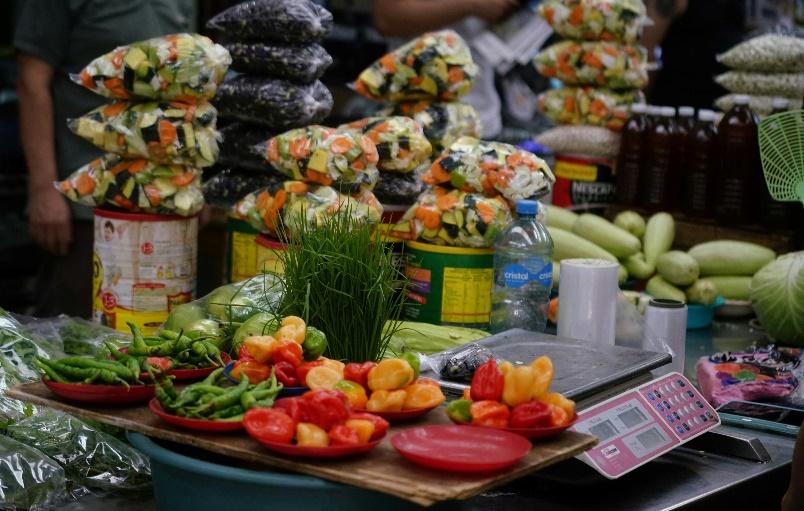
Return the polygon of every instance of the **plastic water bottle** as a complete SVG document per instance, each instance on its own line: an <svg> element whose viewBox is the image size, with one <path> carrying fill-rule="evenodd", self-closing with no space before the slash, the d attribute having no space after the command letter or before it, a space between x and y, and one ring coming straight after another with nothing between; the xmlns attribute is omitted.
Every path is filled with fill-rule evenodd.
<svg viewBox="0 0 804 511"><path fill-rule="evenodd" d="M494 267L494 275L490 329L494 334L514 327L542 333L546 325L552 279L552 268L553 242L546 228L537 221L538 202L531 200L517 200L516 209L519 218L513 222L498 236L495 244Z"/></svg>

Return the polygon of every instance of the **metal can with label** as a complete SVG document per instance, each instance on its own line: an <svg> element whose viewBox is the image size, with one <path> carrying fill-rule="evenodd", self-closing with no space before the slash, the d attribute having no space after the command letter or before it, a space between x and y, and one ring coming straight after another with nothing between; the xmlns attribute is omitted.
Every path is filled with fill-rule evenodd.
<svg viewBox="0 0 804 511"><path fill-rule="evenodd" d="M552 204L569 209L596 212L601 212L614 201L615 193L615 185L614 162L608 159L574 154L557 154L554 170L556 181L553 188Z"/></svg>

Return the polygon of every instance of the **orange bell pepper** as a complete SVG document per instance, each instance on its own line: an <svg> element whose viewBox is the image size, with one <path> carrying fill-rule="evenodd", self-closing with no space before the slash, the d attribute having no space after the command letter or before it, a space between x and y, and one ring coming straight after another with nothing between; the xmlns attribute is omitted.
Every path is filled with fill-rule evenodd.
<svg viewBox="0 0 804 511"><path fill-rule="evenodd" d="M382 361L368 373L367 383L370 390L374 391L383 390L391 390L400 389L412 383L414 379L414 371L411 365L407 361L400 359L386 359Z"/></svg>
<svg viewBox="0 0 804 511"><path fill-rule="evenodd" d="M500 428L504 428L508 426L510 411L506 405L495 401L485 400L472 403L470 410L473 425L493 427Z"/></svg>
<svg viewBox="0 0 804 511"><path fill-rule="evenodd" d="M415 383L402 389L407 393L403 406L403 410L414 409L432 408L437 406L444 402L446 398L440 388L436 386L424 383Z"/></svg>
<svg viewBox="0 0 804 511"><path fill-rule="evenodd" d="M334 389L342 392L346 395L350 402L353 410L362 410L366 408L368 397L364 388L358 383L347 380L341 380L334 385ZM312 370L310 374L314 374Z"/></svg>
<svg viewBox="0 0 804 511"><path fill-rule="evenodd" d="M251 336L244 339L244 346L251 357L253 357L257 362L265 363L271 360L274 350L278 348L280 344L273 336Z"/></svg>
<svg viewBox="0 0 804 511"><path fill-rule="evenodd" d="M329 436L325 430L314 424L301 422L296 425L296 439L297 445L305 447L328 447L330 442Z"/></svg>
<svg viewBox="0 0 804 511"><path fill-rule="evenodd" d="M372 393L366 405L367 412L385 412L402 411L407 395L406 391L402 390L377 390Z"/></svg>

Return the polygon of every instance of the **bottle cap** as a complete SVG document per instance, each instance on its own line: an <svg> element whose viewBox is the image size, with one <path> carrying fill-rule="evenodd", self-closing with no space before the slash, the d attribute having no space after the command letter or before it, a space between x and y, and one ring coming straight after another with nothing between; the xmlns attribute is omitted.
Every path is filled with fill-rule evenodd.
<svg viewBox="0 0 804 511"><path fill-rule="evenodd" d="M790 103L788 99L784 98L778 98L778 97L773 99L772 104L772 108L775 110L788 109Z"/></svg>
<svg viewBox="0 0 804 511"><path fill-rule="evenodd" d="M664 117L675 117L676 113L676 109L673 107L661 107L661 115Z"/></svg>
<svg viewBox="0 0 804 511"><path fill-rule="evenodd" d="M747 95L739 94L734 96L733 103L736 105L748 105L749 103L749 96Z"/></svg>
<svg viewBox="0 0 804 511"><path fill-rule="evenodd" d="M652 298L648 304L653 307L664 308L683 308L685 305L685 303L681 301L669 299Z"/></svg>
<svg viewBox="0 0 804 511"><path fill-rule="evenodd" d="M678 108L678 110L679 116L686 117L693 117L695 112L693 107L687 106L682 106Z"/></svg>
<svg viewBox="0 0 804 511"><path fill-rule="evenodd" d="M521 199L516 201L516 211L518 214L531 215L535 216L538 212L538 202L534 200Z"/></svg>
<svg viewBox="0 0 804 511"><path fill-rule="evenodd" d="M643 113L647 112L648 108L644 103L634 103L631 107L631 111L634 113Z"/></svg>
<svg viewBox="0 0 804 511"><path fill-rule="evenodd" d="M705 109L701 109L698 114L698 118L700 121L711 122L715 121L716 115L714 111Z"/></svg>

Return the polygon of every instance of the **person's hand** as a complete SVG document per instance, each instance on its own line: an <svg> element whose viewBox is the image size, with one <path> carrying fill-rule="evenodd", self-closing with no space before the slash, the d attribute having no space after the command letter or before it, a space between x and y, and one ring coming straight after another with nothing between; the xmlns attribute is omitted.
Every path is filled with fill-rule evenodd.
<svg viewBox="0 0 804 511"><path fill-rule="evenodd" d="M482 19L490 24L494 24L503 20L519 7L519 2L516 0L472 0L471 10L471 14Z"/></svg>
<svg viewBox="0 0 804 511"><path fill-rule="evenodd" d="M41 247L52 254L61 256L66 255L72 240L71 212L65 198L54 188L45 187L37 190L31 190L29 206L29 229L32 239Z"/></svg>

